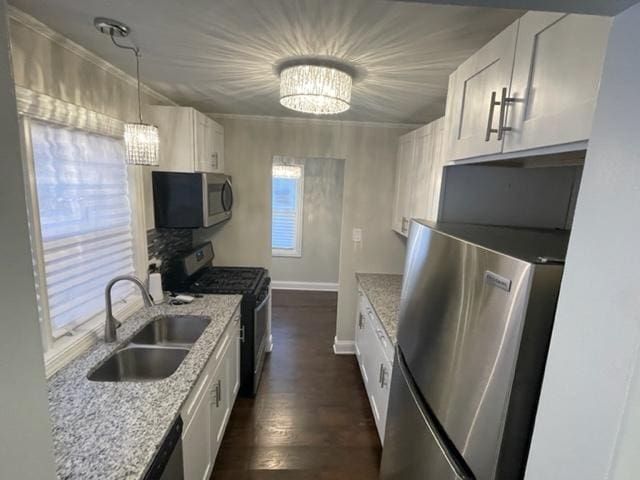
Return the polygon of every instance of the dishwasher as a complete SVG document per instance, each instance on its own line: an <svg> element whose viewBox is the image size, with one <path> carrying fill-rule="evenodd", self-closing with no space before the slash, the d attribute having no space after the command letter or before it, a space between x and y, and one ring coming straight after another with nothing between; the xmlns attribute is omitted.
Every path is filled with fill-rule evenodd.
<svg viewBox="0 0 640 480"><path fill-rule="evenodd" d="M143 480L184 480L183 464L182 443L181 437L183 428L183 421L179 415L165 438Z"/></svg>

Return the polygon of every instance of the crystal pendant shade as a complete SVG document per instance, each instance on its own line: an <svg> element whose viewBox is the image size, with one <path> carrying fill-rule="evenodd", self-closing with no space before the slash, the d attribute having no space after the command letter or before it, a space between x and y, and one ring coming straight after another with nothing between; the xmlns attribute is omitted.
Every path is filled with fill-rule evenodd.
<svg viewBox="0 0 640 480"><path fill-rule="evenodd" d="M127 163L137 165L155 166L159 165L159 132L156 126L140 123L126 123L124 135L126 150Z"/></svg>
<svg viewBox="0 0 640 480"><path fill-rule="evenodd" d="M335 114L343 112L350 108L352 78L349 74L335 68L315 65L296 65L284 69L280 74L280 103L287 108L301 112L316 114Z"/></svg>

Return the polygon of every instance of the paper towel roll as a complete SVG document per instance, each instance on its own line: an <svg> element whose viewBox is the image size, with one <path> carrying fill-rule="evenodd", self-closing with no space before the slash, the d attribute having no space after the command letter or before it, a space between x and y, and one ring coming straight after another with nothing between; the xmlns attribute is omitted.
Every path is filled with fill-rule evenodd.
<svg viewBox="0 0 640 480"><path fill-rule="evenodd" d="M153 299L155 304L158 304L164 302L164 295L162 287L162 280L160 272L149 273L149 292Z"/></svg>

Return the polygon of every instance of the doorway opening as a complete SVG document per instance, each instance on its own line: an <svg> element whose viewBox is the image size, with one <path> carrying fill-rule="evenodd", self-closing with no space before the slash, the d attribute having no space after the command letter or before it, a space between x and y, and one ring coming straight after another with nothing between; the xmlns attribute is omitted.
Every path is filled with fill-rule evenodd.
<svg viewBox="0 0 640 480"><path fill-rule="evenodd" d="M272 167L272 258L271 277L275 288L301 290L322 290L337 291L338 281L343 202L344 173L344 159L324 158L294 158L274 156Z"/></svg>

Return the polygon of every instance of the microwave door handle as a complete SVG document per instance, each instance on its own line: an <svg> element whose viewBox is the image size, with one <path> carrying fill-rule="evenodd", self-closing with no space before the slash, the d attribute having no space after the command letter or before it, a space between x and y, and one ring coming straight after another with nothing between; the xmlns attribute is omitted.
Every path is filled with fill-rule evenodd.
<svg viewBox="0 0 640 480"><path fill-rule="evenodd" d="M202 215L203 217L202 222L202 226L207 227L209 226L209 215L208 192L208 183L206 174L201 174L202 182Z"/></svg>
<svg viewBox="0 0 640 480"><path fill-rule="evenodd" d="M232 208L234 201L233 194L233 190L231 184L231 183L227 178L221 190L221 203L224 210L225 211L230 211ZM225 192L228 188L229 189L230 201L228 207L225 203Z"/></svg>

